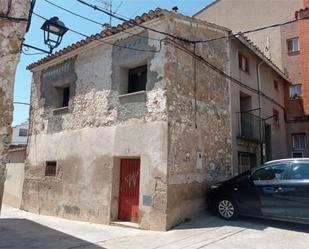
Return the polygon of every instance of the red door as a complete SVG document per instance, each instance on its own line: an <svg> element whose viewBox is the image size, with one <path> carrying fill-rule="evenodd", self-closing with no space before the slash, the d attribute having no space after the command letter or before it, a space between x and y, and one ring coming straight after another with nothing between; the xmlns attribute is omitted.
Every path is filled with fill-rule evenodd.
<svg viewBox="0 0 309 249"><path fill-rule="evenodd" d="M120 172L120 179L119 202L119 208L118 219L122 220L134 222L138 222L139 198L139 193L140 171L140 159L121 159Z"/></svg>

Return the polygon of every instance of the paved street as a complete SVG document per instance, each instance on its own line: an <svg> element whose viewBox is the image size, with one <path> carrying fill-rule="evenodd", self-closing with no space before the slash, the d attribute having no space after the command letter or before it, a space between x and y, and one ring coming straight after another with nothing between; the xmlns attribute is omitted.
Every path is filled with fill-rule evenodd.
<svg viewBox="0 0 309 249"><path fill-rule="evenodd" d="M0 248L15 249L26 249L30 248L51 249L64 249L83 248L87 249L114 248L120 249L125 248L147 248L151 249L164 248L184 248L189 249L206 248L227 249L238 248L266 248L295 249L308 248L309 242L309 225L301 225L255 219L242 219L238 221L226 222L214 216L206 214L200 215L189 222L183 224L168 232L156 232L113 226L92 224L85 222L72 221L58 218L32 214L5 206L0 219Z"/></svg>

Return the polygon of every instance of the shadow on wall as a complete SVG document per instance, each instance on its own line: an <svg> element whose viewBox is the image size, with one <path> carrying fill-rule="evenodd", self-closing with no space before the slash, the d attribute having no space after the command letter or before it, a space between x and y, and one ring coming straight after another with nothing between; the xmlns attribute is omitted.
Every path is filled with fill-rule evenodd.
<svg viewBox="0 0 309 249"><path fill-rule="evenodd" d="M207 213L208 214L202 214L200 213L183 223L173 228L173 229L177 230L181 230L201 228L211 228L218 229L224 227L230 226L231 227L235 227L239 228L239 233L248 229L262 231L270 227L277 228L277 229L295 231L309 233L309 226L305 224L294 223L282 221L272 220L268 220L260 218L256 218L242 217L236 220L231 221L227 221L222 219L215 215Z"/></svg>
<svg viewBox="0 0 309 249"><path fill-rule="evenodd" d="M15 249L32 248L57 249L61 248L66 249L80 248L93 249L100 249L104 248L83 240L77 238L69 235L25 219L1 219L0 228L0 248L8 248Z"/></svg>

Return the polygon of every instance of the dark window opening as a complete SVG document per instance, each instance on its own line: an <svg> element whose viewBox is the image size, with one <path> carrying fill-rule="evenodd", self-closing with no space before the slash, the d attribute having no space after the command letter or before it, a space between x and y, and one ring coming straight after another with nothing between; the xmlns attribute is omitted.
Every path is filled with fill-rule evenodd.
<svg viewBox="0 0 309 249"><path fill-rule="evenodd" d="M62 103L62 107L67 107L69 105L70 93L70 87L66 87L64 88L63 89L63 96Z"/></svg>
<svg viewBox="0 0 309 249"><path fill-rule="evenodd" d="M139 92L137 91L142 91L146 90L147 76L147 65L143 65L145 66L137 67L139 68L130 69L128 73L128 93Z"/></svg>
<svg viewBox="0 0 309 249"><path fill-rule="evenodd" d="M27 137L28 131L27 129L19 129L19 136L23 137Z"/></svg>
<svg viewBox="0 0 309 249"><path fill-rule="evenodd" d="M45 176L56 176L57 162L55 161L47 161L46 163Z"/></svg>
<svg viewBox="0 0 309 249"><path fill-rule="evenodd" d="M244 56L243 54L239 53L239 69L247 73L249 73L249 61L248 57Z"/></svg>
<svg viewBox="0 0 309 249"><path fill-rule="evenodd" d="M278 83L278 81L276 80L274 80L274 88L277 90L279 90Z"/></svg>

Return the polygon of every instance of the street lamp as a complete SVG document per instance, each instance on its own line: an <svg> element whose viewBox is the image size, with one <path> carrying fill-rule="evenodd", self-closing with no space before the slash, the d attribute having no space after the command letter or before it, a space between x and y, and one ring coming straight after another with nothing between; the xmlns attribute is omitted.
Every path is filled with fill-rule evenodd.
<svg viewBox="0 0 309 249"><path fill-rule="evenodd" d="M23 41L22 46L29 48L35 49L45 53L51 54L53 51L53 49L59 46L62 40L63 36L68 30L62 21L60 21L58 17L53 17L45 21L41 28L44 32L44 43L48 46L49 50L49 51L44 50L24 43Z"/></svg>
<svg viewBox="0 0 309 249"><path fill-rule="evenodd" d="M62 21L60 21L58 17L53 17L48 20L45 21L41 28L44 32L44 42L49 48L51 52L54 48L58 47L62 40L63 36L68 30Z"/></svg>

